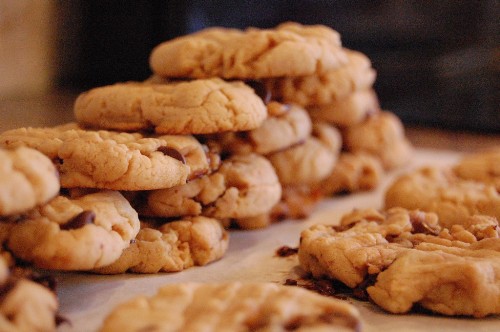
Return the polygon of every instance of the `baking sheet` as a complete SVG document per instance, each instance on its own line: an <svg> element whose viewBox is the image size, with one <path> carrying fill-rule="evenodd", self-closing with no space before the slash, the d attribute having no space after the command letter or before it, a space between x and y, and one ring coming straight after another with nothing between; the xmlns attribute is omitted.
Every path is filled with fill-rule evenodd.
<svg viewBox="0 0 500 332"><path fill-rule="evenodd" d="M301 231L313 224L320 223L336 224L339 220L340 216L354 208L381 207L385 188L396 175L412 168L430 164L442 166L454 163L461 155L453 152L433 150L417 150L410 166L392 173L386 177L383 183L376 191L351 195L329 199L320 203L311 217L304 221L289 220L274 224L265 229L252 231L231 231L229 250L222 259L206 266L191 268L178 273L166 273L151 275L128 274L113 276L108 276L77 273L57 273L60 313L71 322L60 326L57 331L97 331L108 313L118 304L141 294L153 295L160 286L171 283L190 282L257 281L282 283L288 278L296 278L298 269L297 255L286 257L276 257L276 250L283 246L297 247ZM417 314L403 315L388 314L370 303L350 300L361 312L363 319L363 331L475 331L479 332L492 331L500 331L500 317L496 316L483 319L455 318Z"/></svg>

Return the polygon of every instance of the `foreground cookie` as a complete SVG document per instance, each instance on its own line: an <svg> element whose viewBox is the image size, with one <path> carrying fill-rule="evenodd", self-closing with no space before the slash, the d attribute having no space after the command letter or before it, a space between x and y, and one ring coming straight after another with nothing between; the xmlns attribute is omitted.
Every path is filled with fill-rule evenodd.
<svg viewBox="0 0 500 332"><path fill-rule="evenodd" d="M81 187L120 190L147 190L171 187L177 185L186 183L187 179L199 176L211 171L211 165L202 145L193 136L165 135L154 138L146 137L138 133L121 133L109 131L90 131L78 129L69 129L63 126L50 128L22 128L6 131L0 135L0 146L12 147L27 146L37 149L56 162L61 178L61 187L66 188Z"/></svg>
<svg viewBox="0 0 500 332"><path fill-rule="evenodd" d="M177 221L169 222L156 229L150 228L142 228L130 246L124 250L120 258L111 264L94 270L93 272L104 274L112 274L123 273L128 271L138 273L178 272L193 266L203 266L221 258L227 250L229 239L229 234L223 227L220 222L214 219L198 216Z"/></svg>
<svg viewBox="0 0 500 332"><path fill-rule="evenodd" d="M371 299L386 310L396 313L408 312L415 303L435 312L447 315L469 315L477 317L500 313L500 232L497 219L485 216L470 217L465 225L456 225L449 229L440 227L438 217L432 213L395 208L383 212L372 210L355 211L342 217L340 226L316 225L302 232L299 250L299 260L302 268L317 278L329 278L338 280L352 288L368 284L367 292ZM377 280L372 287L369 282L375 275Z"/></svg>
<svg viewBox="0 0 500 332"><path fill-rule="evenodd" d="M64 196L58 196L46 205L37 209L22 219L11 224L6 242L7 248L12 252L14 256L41 268L63 270L87 270L110 264L117 259L135 236L139 230L140 225L137 213L119 192L111 191L103 191L71 199Z"/></svg>
<svg viewBox="0 0 500 332"><path fill-rule="evenodd" d="M441 224L445 227L450 227L454 224L463 224L467 218L475 214L484 214L500 219L500 194L493 185L475 181L462 179L455 174L451 169L430 167L424 167L409 173L402 175L393 182L388 188L385 195L385 204L387 208L399 206L409 209L419 209L436 213L439 217Z"/></svg>
<svg viewBox="0 0 500 332"><path fill-rule="evenodd" d="M33 208L38 205L45 203L58 194L60 188L58 172L50 159L36 150L25 147L21 147L10 150L0 148L0 217L24 212Z"/></svg>
<svg viewBox="0 0 500 332"><path fill-rule="evenodd" d="M347 56L341 47L340 36L337 32L325 26L318 25L306 26L291 22L282 24L273 29L262 29L250 28L244 31L224 28L209 28L190 35L184 36L162 43L154 48L150 57L150 67L155 74L164 77L178 77L203 78L214 77L247 79L288 76L299 76L308 75L336 68L347 62Z"/></svg>
<svg viewBox="0 0 500 332"><path fill-rule="evenodd" d="M57 322L57 313L59 305L55 292L45 287L41 284L24 277L11 274L8 270L3 259L0 256L0 268L2 277L0 281L1 298L0 299L0 331L55 331Z"/></svg>
<svg viewBox="0 0 500 332"><path fill-rule="evenodd" d="M238 131L256 129L266 118L266 108L259 96L249 87L241 82L226 82L220 79L215 79L174 82L162 84L140 83L136 82L122 83L92 89L80 95L75 102L74 110L77 121L83 125L97 128L129 131L151 129L161 134L203 134L227 131Z"/></svg>
<svg viewBox="0 0 500 332"><path fill-rule="evenodd" d="M353 306L343 301L322 296L300 288L267 283L235 283L206 284L190 283L166 285L159 289L158 293L150 298L142 296L116 307L104 321L101 331L142 331L146 330L163 331L282 331L290 330L305 331L360 331L361 325L359 313ZM132 317L141 317L141 319L129 319Z"/></svg>

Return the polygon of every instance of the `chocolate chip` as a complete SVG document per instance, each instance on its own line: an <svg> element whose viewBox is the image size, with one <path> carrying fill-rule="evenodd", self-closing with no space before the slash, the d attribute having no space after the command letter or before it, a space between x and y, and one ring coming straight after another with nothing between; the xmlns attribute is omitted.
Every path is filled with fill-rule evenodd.
<svg viewBox="0 0 500 332"><path fill-rule="evenodd" d="M66 223L59 227L63 230L77 229L94 222L96 216L94 212L90 210L84 210Z"/></svg>
<svg viewBox="0 0 500 332"><path fill-rule="evenodd" d="M279 248L278 248L276 252L276 255L280 257L286 257L291 256L298 253L298 248L292 248L287 246L283 246Z"/></svg>
<svg viewBox="0 0 500 332"><path fill-rule="evenodd" d="M157 150L163 153L163 154L178 160L180 161L184 164L186 164L186 161L182 153L175 149L170 147L164 146L162 146L157 149Z"/></svg>
<svg viewBox="0 0 500 332"><path fill-rule="evenodd" d="M415 233L420 233L434 235L439 235L440 231L440 228L435 226L430 225L424 220L420 218L416 218L411 220L412 224L412 232Z"/></svg>
<svg viewBox="0 0 500 332"><path fill-rule="evenodd" d="M262 81L252 80L251 80L244 82L248 85L253 88L255 92L263 101L266 106L271 100L272 96L271 92L265 85Z"/></svg>

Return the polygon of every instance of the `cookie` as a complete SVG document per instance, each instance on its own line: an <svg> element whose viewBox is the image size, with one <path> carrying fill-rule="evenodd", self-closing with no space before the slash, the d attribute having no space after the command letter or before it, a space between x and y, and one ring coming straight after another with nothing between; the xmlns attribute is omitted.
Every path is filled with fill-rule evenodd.
<svg viewBox="0 0 500 332"><path fill-rule="evenodd" d="M372 68L370 59L364 54L355 50L344 49L347 55L348 62L339 68L314 75L295 77L287 77L265 80L265 84L272 92L275 99L288 103L293 103L308 108L312 106L325 106L334 103L346 98L357 91L368 91L372 88L376 78L376 71Z"/></svg>
<svg viewBox="0 0 500 332"><path fill-rule="evenodd" d="M343 137L345 149L353 153L360 152L365 152L374 155L380 159L385 169L388 170L403 166L408 163L411 158L413 149L411 144L405 136L403 125L398 117L392 113L388 112L381 112L368 118L363 122L345 129Z"/></svg>
<svg viewBox="0 0 500 332"><path fill-rule="evenodd" d="M322 193L316 186L304 185L284 185L282 191L282 196L280 202L274 206L269 215L269 222L273 222L288 219L303 219L309 216L313 211L316 206L324 197Z"/></svg>
<svg viewBox="0 0 500 332"><path fill-rule="evenodd" d="M12 252L14 256L41 268L61 270L88 270L107 265L116 260L135 237L139 229L140 225L137 213L120 193L115 191L102 191L70 199L65 196L58 196L47 204L37 209L12 225L6 243L7 248Z"/></svg>
<svg viewBox="0 0 500 332"><path fill-rule="evenodd" d="M256 153L264 155L283 150L293 145L303 142L311 134L312 126L310 118L306 110L298 106L281 104L276 102L270 102L267 106L269 116L260 127L250 131L238 132L229 132L215 135L206 139L215 140L215 144L219 144L223 153L231 154Z"/></svg>
<svg viewBox="0 0 500 332"><path fill-rule="evenodd" d="M217 220L200 216L166 223L157 229L151 228L142 228L131 245L125 249L119 259L109 265L93 270L93 272L104 274L114 274L123 273L128 271L137 273L177 272L195 266L203 266L222 258L227 250L229 241L229 234Z"/></svg>
<svg viewBox="0 0 500 332"><path fill-rule="evenodd" d="M307 108L313 121L323 121L342 127L350 127L361 123L370 116L380 112L380 107L377 95L373 90L359 90L361 91L356 91L342 99L337 100L325 105L314 106L310 106Z"/></svg>
<svg viewBox="0 0 500 332"><path fill-rule="evenodd" d="M308 138L301 144L296 145L282 151L271 154L267 156L275 169L281 184L285 186L290 185L311 185L319 182L327 177L333 169L341 146L341 135L335 127L323 124L313 127L313 135Z"/></svg>
<svg viewBox="0 0 500 332"><path fill-rule="evenodd" d="M281 196L281 186L274 170L268 159L256 154L235 155L223 161L220 167L216 172L189 182L184 185L162 190L157 190L145 193L147 204L145 209L138 208L139 212L144 215L164 217L170 217L202 215L219 219L228 218L242 218L256 216L270 211L273 205L277 203Z"/></svg>
<svg viewBox="0 0 500 332"><path fill-rule="evenodd" d="M308 331L332 330L339 331L360 331L361 321L359 313L355 307L341 300L322 296L304 289L270 283L250 283L228 282L216 284L186 283L166 285L160 288L156 294L150 297L141 296L119 305L106 317L100 331L136 331L148 329L152 330L191 331L207 330L214 331L283 331L287 330ZM129 319L132 317L141 317L141 319Z"/></svg>
<svg viewBox="0 0 500 332"><path fill-rule="evenodd" d="M164 84L154 84L143 82L130 82L95 88L80 95L76 100L74 106L75 116L80 125L104 129L130 131L145 130L154 130L160 134L174 134L178 135L215 133L226 131L236 131L251 130L260 126L267 116L266 108L263 102L253 89L241 82L227 82L217 78L213 79L171 82Z"/></svg>
<svg viewBox="0 0 500 332"><path fill-rule="evenodd" d="M26 146L34 148L45 154L55 162L59 171L62 188L84 187L117 190L146 190L166 188L186 183L188 179L196 177L211 171L210 161L206 154L202 145L192 136L166 135L153 138L144 136L138 133L122 133L107 131L67 130L63 127L52 128L22 128L10 130L0 134L0 145L9 147Z"/></svg>
<svg viewBox="0 0 500 332"><path fill-rule="evenodd" d="M346 53L341 47L340 35L330 28L322 25L307 26L296 23L288 22L271 29L249 28L243 31L235 29L221 28L208 28L193 34L176 38L157 45L150 54L150 67L153 73L161 77L200 78L219 77L227 79L255 79L286 76L297 76L310 75L339 67L348 61Z"/></svg>
<svg viewBox="0 0 500 332"><path fill-rule="evenodd" d="M489 150L476 153L472 153L462 158L453 168L454 172L461 178L466 179L473 180L493 185L500 193L500 146Z"/></svg>
<svg viewBox="0 0 500 332"><path fill-rule="evenodd" d="M367 291L370 298L387 310L400 313L407 312L416 303L427 309L446 315L471 315L477 317L498 313L500 307L491 299L498 299L500 278L498 273L500 253L500 233L497 220L491 217L477 215L469 218L467 225L456 225L449 228L443 228L437 215L416 210L411 211L401 208L394 208L386 211L379 211L371 209L354 211L343 216L339 226L325 225L314 225L301 233L300 244L298 254L301 267L315 278L327 278L338 280L352 288L368 286ZM473 294L491 293L485 299ZM374 284L369 280L376 280Z"/></svg>
<svg viewBox="0 0 500 332"><path fill-rule="evenodd" d="M389 186L386 191L384 200L386 208L398 206L410 209L419 209L436 213L444 227L450 227L454 224L462 224L469 217L476 214L484 214L500 219L500 194L493 185L460 178L450 168L440 168L427 166L402 175L394 180Z"/></svg>
<svg viewBox="0 0 500 332"><path fill-rule="evenodd" d="M25 147L20 147L13 149L4 149L0 148L0 217L22 213L47 202L58 194L60 187L58 172L50 159L36 150Z"/></svg>
<svg viewBox="0 0 500 332"><path fill-rule="evenodd" d="M340 155L331 174L316 187L325 195L333 195L343 193L349 193L372 190L376 188L381 182L384 171L380 160L374 156L362 152L356 153L343 152Z"/></svg>
<svg viewBox="0 0 500 332"><path fill-rule="evenodd" d="M56 331L56 325L57 313L59 305L55 293L43 286L28 279L22 278L20 279L10 279L1 285L2 291L2 298L0 301L0 331Z"/></svg>
<svg viewBox="0 0 500 332"><path fill-rule="evenodd" d="M478 318L500 313L500 250L486 246L478 248L473 244L467 249L450 247L429 243L421 243L413 250L400 255L388 268L378 275L376 285L367 288L368 295L375 303L391 313L407 313L415 303L426 309L445 315L464 315ZM484 243L493 244L493 241Z"/></svg>

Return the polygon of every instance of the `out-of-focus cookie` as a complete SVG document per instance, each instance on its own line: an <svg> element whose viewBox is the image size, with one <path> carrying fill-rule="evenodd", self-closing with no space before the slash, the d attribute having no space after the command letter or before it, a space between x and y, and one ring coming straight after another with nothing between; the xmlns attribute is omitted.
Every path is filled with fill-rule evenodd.
<svg viewBox="0 0 500 332"><path fill-rule="evenodd" d="M268 159L256 154L235 155L223 161L219 169L213 173L189 182L184 185L162 190L146 192L147 207L144 209L138 208L139 212L144 215L164 217L174 217L190 215L202 215L219 219L228 218L243 218L256 216L270 211L273 205L277 203L281 196L281 186L274 170Z"/></svg>
<svg viewBox="0 0 500 332"><path fill-rule="evenodd" d="M56 293L38 283L25 278L11 277L0 284L2 291L2 296L0 300L0 331L55 331L57 323L57 313L59 306Z"/></svg>
<svg viewBox="0 0 500 332"><path fill-rule="evenodd" d="M137 213L120 193L115 191L102 191L71 199L64 196L58 196L47 204L37 209L11 226L6 242L6 247L12 252L14 256L41 268L64 270L87 270L110 264L117 259L138 233L140 225Z"/></svg>
<svg viewBox="0 0 500 332"><path fill-rule="evenodd" d="M38 151L27 147L19 147L14 149L4 149L0 148L0 217L10 215L26 212L38 205L44 204L58 194L60 187L58 171L53 164L50 159Z"/></svg>
<svg viewBox="0 0 500 332"><path fill-rule="evenodd" d="M295 77L286 77L266 80L265 82L272 92L276 99L288 103L293 103L308 108L311 106L325 106L343 99L358 91L368 90L372 88L376 78L376 71L372 68L370 59L362 53L354 50L345 49L348 58L348 62L340 68L323 72L315 75Z"/></svg>
<svg viewBox="0 0 500 332"><path fill-rule="evenodd" d="M377 95L373 90L367 89L365 90L356 91L342 99L337 100L325 105L321 105L311 106L307 108L313 121L323 121L342 127L350 127L361 123L371 115L375 115L380 112L380 107Z"/></svg>
<svg viewBox="0 0 500 332"><path fill-rule="evenodd" d="M464 157L453 167L454 172L460 177L466 179L478 181L483 183L492 184L500 193L500 146L486 151L471 154Z"/></svg>
<svg viewBox="0 0 500 332"><path fill-rule="evenodd" d="M352 288L367 286L368 295L378 304L387 310L400 313L410 310L413 304L417 303L430 310L447 315L471 315L477 317L499 313L500 307L496 301L499 295L500 233L497 220L491 217L477 215L469 218L467 225L455 225L448 229L441 227L438 215L415 210L411 211L401 208L394 208L386 211L366 210L356 210L342 217L340 226L324 225L315 225L302 232L298 254L301 267L316 278L328 278L338 280ZM372 288L369 280L375 280L374 276L378 277ZM490 292L485 298L473 294L482 294Z"/></svg>
<svg viewBox="0 0 500 332"><path fill-rule="evenodd" d="M170 82L165 84L154 84L142 82L130 82L95 88L80 95L75 101L74 110L77 121L84 126L106 129L130 131L152 129L161 134L200 134L215 133L225 131L239 131L256 129L265 120L267 113L263 102L253 89L241 82L227 82L215 77L214 79Z"/></svg>
<svg viewBox="0 0 500 332"><path fill-rule="evenodd" d="M118 190L146 190L170 187L181 184L186 183L187 179L194 178L211 171L211 165L203 146L193 136L165 135L154 138L146 137L138 133L121 133L109 131L66 130L60 127L52 128L22 128L10 130L0 134L0 145L8 147L26 146L34 148L45 154L55 162L60 174L62 188L85 187Z"/></svg>
<svg viewBox="0 0 500 332"><path fill-rule="evenodd" d="M374 156L362 152L356 153L343 152L340 155L331 174L316 187L325 195L333 195L341 193L348 193L371 190L376 188L379 184L384 173L384 170L379 159Z"/></svg>
<svg viewBox="0 0 500 332"><path fill-rule="evenodd" d="M337 129L324 123L319 125L315 125L313 129L313 135L306 139L304 143L296 145L282 151L271 154L267 156L274 167L282 185L312 185L326 178L332 171L336 161L342 142L341 136Z"/></svg>
<svg viewBox="0 0 500 332"><path fill-rule="evenodd" d="M377 156L382 162L384 168L388 170L402 166L409 162L413 148L405 135L403 125L398 117L392 113L388 112L380 112L368 118L363 122L345 129L343 137L345 148L351 152L365 152Z"/></svg>
<svg viewBox="0 0 500 332"><path fill-rule="evenodd" d="M450 227L454 224L462 224L469 217L476 214L490 215L500 220L500 195L494 186L470 180L465 180L455 175L451 169L432 167L428 166L402 175L396 179L387 189L385 195L385 204L387 208L399 206L409 209L419 209L436 213L444 227Z"/></svg>
<svg viewBox="0 0 500 332"><path fill-rule="evenodd" d="M198 216L190 219L186 218L178 221L168 222L157 229L149 228L142 228L130 246L124 250L119 259L109 265L93 270L93 272L104 274L112 274L123 273L128 271L137 273L177 272L195 266L203 266L221 258L227 250L229 239L229 234L218 220L204 217Z"/></svg>
<svg viewBox="0 0 500 332"><path fill-rule="evenodd" d="M323 296L301 288L268 283L245 283L233 282L214 284L188 283L165 285L152 297L141 296L118 306L105 318L101 331L137 331L147 329L162 331L198 331L202 330L221 331L283 331L287 330L306 331L360 331L361 321L359 313L355 307L345 301ZM130 317L141 317L141 319L130 319Z"/></svg>
<svg viewBox="0 0 500 332"><path fill-rule="evenodd" d="M286 219L303 219L309 216L313 211L319 201L324 198L323 194L316 186L304 185L293 185L287 186L283 186L281 201L273 207L268 217L270 222L280 221Z"/></svg>
<svg viewBox="0 0 500 332"><path fill-rule="evenodd" d="M273 29L265 29L249 28L243 31L235 29L219 28L208 28L193 34L180 37L161 43L152 50L150 57L150 66L154 74L163 77L184 77L197 78L220 77L228 79L238 78L243 79L253 79L288 76L303 76L338 68L348 61L346 53L341 46L340 35L329 27L318 25L307 26L296 23L288 22L280 25Z"/></svg>
<svg viewBox="0 0 500 332"><path fill-rule="evenodd" d="M264 155L285 149L293 145L301 143L311 134L312 126L310 118L306 110L298 106L281 104L276 102L272 102L267 105L269 117L265 120L261 126L254 130L241 132L230 132L219 134L209 138L221 146L223 153L235 154L246 153L256 153Z"/></svg>

